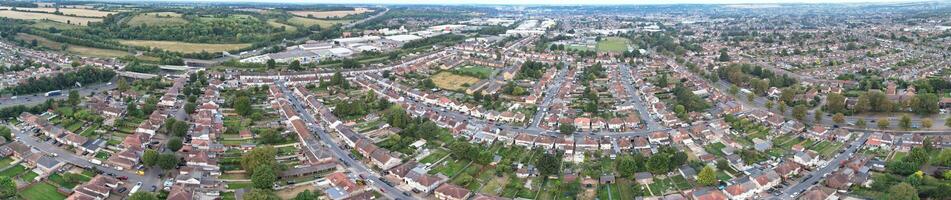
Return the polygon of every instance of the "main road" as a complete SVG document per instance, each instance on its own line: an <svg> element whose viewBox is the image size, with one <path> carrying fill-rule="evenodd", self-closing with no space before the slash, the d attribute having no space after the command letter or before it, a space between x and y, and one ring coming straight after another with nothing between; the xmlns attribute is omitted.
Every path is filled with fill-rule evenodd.
<svg viewBox="0 0 951 200"><path fill-rule="evenodd" d="M363 163L352 158L349 152L342 149L323 128L318 125L320 123L312 116L315 116L302 100L289 90L283 82L279 80L274 82L282 91L285 96L293 105L300 114L301 119L307 124L308 128L319 137L332 153L352 171L357 174L361 174L367 177L373 185L380 189L384 194L390 198L399 199L412 199L401 191L387 184L373 171L367 168ZM318 149L316 140L304 139L308 150L315 154Z"/></svg>
<svg viewBox="0 0 951 200"><path fill-rule="evenodd" d="M116 88L116 85L110 83L100 83L86 86L78 88L68 89L63 89L63 95L49 97L42 93L28 94L24 95L16 96L16 98L10 97L0 97L0 108L16 106L22 105L25 106L36 105L44 102L50 99L56 99L58 100L65 99L71 90L77 90L81 96L87 96L94 93L111 90Z"/></svg>

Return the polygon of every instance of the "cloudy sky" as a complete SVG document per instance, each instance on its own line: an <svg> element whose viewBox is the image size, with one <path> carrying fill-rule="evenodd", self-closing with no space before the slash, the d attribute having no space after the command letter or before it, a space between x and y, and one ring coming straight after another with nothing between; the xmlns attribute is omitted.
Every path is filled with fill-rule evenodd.
<svg viewBox="0 0 951 200"><path fill-rule="evenodd" d="M173 1L195 1L218 2L263 2L286 3L321 3L344 4L534 4L557 5L567 5L590 4L596 5L613 4L717 4L762 3L852 3L875 2L901 2L918 1L916 0L170 0Z"/></svg>

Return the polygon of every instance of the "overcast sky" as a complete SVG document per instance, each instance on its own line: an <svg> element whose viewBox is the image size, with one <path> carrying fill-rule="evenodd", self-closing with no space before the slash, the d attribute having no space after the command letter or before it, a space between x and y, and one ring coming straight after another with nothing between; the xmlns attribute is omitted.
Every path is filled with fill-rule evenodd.
<svg viewBox="0 0 951 200"><path fill-rule="evenodd" d="M773 3L845 3L882 2L898 2L921 1L919 0L197 0L195 1L218 2L262 2L285 3L314 3L318 4L322 3L343 4L532 4L555 5L567 5L590 4L598 5L611 4L720 4ZM170 0L173 1L191 1L189 0Z"/></svg>

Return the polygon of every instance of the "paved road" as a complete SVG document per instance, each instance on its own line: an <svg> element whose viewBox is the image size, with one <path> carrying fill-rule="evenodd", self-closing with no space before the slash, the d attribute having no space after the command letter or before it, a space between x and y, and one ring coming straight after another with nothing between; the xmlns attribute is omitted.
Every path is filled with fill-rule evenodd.
<svg viewBox="0 0 951 200"><path fill-rule="evenodd" d="M641 93L634 88L634 84L633 79L639 79L643 78L636 74L633 74L629 65L625 63L619 63L620 76L622 77L623 84L628 93L631 97L629 103L634 106L639 114L642 121L646 121L648 131L649 130L658 130L663 129L663 126L659 124L656 120L651 117L649 113L649 109L645 105L647 104L642 101ZM633 76L637 75L637 77Z"/></svg>
<svg viewBox="0 0 951 200"><path fill-rule="evenodd" d="M294 106L299 113L302 120L307 124L309 129L317 135L322 140L324 144L328 145L328 149L354 173L361 174L367 177L373 185L380 189L384 194L390 198L401 199L411 199L411 197L406 195L401 191L384 183L380 177L373 171L367 168L362 162L354 160L350 155L350 151L344 151L322 127L318 126L319 122L312 116L316 116L299 97L295 96L293 92L289 90L283 82L277 81L275 84L280 88L285 96ZM305 145L309 151L315 152L319 150L318 143L315 139L304 139Z"/></svg>
<svg viewBox="0 0 951 200"><path fill-rule="evenodd" d="M833 172L839 168L842 162L849 159L866 141L870 135L868 132L863 132L861 136L850 144L850 146L842 152L837 155L831 160L830 160L823 166L817 170L813 171L806 179L802 179L796 184L790 187L785 188L782 192L782 195L778 198L786 199L790 199L802 193L811 186L816 184L828 174Z"/></svg>
<svg viewBox="0 0 951 200"><path fill-rule="evenodd" d="M157 169L148 169L145 176L141 176L129 171L121 171L108 167L99 166L90 162L90 160L94 158L77 155L72 152L56 146L47 142L43 142L30 134L31 132L22 131L15 126L6 125L15 133L16 137L19 137L21 142L28 146L34 147L44 152L59 154L55 159L57 160L85 168L90 168L94 167L103 171L103 175L111 173L117 176L126 176L130 179L126 180L126 185L120 187L126 187L131 189L131 186L138 182L142 182L143 184L140 190L145 191L150 191L151 187L156 186L159 190L163 187L161 181L159 178L159 174L161 174L161 170Z"/></svg>
<svg viewBox="0 0 951 200"><path fill-rule="evenodd" d="M48 99L55 99L59 100L67 98L69 91L74 90L78 90L80 95L87 96L92 93L97 93L103 91L107 91L116 88L116 84L100 83L101 84L89 85L84 87L71 89L66 90L65 88L62 95L51 97L45 96L45 93L41 93L22 95L17 96L17 98L5 97L0 98L0 108L7 107L22 105L27 106L39 104L44 102Z"/></svg>
<svg viewBox="0 0 951 200"><path fill-rule="evenodd" d="M546 91L544 91L544 96L541 102L538 107L539 110L534 115L531 120L532 120L528 128L533 128L538 129L540 123L546 114L555 98L558 96L558 91L561 89L569 71L570 71L569 67L567 63L562 63L562 68L558 72L553 79L549 84Z"/></svg>

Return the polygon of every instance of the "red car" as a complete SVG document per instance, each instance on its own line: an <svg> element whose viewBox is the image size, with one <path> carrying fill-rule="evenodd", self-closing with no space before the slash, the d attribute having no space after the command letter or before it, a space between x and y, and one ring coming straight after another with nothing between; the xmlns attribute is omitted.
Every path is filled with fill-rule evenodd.
<svg viewBox="0 0 951 200"><path fill-rule="evenodd" d="M128 177L126 176L119 176L121 177L117 177L117 179L122 180L128 180Z"/></svg>

